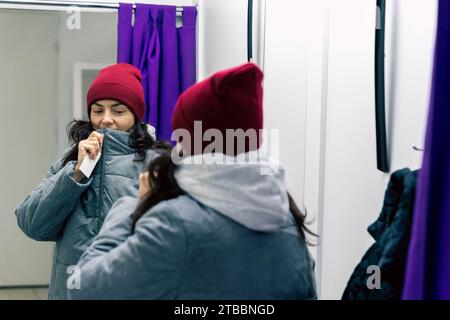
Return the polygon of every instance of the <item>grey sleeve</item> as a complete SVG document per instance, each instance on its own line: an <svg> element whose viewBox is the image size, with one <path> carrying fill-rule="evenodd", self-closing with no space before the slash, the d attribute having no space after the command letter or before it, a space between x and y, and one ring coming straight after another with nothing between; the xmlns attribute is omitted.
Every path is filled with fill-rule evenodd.
<svg viewBox="0 0 450 320"><path fill-rule="evenodd" d="M111 221L105 223L100 233L78 262L80 281L80 289L68 289L68 296L73 299L174 299L177 295L178 284L183 273L186 248L186 238L183 224L174 211L163 202L149 211L138 222L133 234L131 230L132 223L131 212L126 210L126 206L119 205L114 207L107 218ZM114 220L111 218L118 215L122 217Z"/></svg>
<svg viewBox="0 0 450 320"><path fill-rule="evenodd" d="M31 238L40 241L55 241L60 233L65 222L77 205L83 192L90 186L91 179L86 180L81 183L77 182L72 178L75 162L71 161L61 168L61 160L51 166L46 176L43 180L19 205L15 211L17 219L18 225L25 234Z"/></svg>

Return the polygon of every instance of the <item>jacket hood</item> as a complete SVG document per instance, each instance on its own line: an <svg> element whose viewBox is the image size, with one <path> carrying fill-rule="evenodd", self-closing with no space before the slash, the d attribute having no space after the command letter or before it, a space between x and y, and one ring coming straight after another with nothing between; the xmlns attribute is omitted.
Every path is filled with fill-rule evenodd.
<svg viewBox="0 0 450 320"><path fill-rule="evenodd" d="M279 163L265 154L257 150L233 157L222 154L206 154L187 157L181 161L175 172L175 177L180 187L189 195L200 203L217 211L238 223L252 230L264 232L274 232L285 228L294 224L295 222L290 212L284 170ZM248 159L255 159L249 162Z"/></svg>

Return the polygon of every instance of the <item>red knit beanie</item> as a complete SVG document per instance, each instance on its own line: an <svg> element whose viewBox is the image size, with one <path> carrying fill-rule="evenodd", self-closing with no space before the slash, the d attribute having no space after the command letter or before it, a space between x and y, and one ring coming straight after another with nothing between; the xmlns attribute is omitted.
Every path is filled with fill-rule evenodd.
<svg viewBox="0 0 450 320"><path fill-rule="evenodd" d="M129 64L122 63L112 65L101 70L99 74L95 79L90 87L86 97L88 115L90 116L90 110L92 105L97 101L104 99L116 100L127 106L139 120L143 119L145 111L145 104L144 93L142 85L142 76L139 69Z"/></svg>
<svg viewBox="0 0 450 320"><path fill-rule="evenodd" d="M263 94L262 84L263 72L253 63L246 64L219 72L207 79L191 87L180 96L173 112L172 123L173 130L180 129L187 129L191 136L191 155L200 152L193 149L194 133L194 121L202 121L202 129L201 136L207 129L218 129L223 135L223 153L226 153L226 129L241 130L255 129L257 136L256 150L260 147L261 141L260 131L263 127L263 108L262 104ZM240 151L235 149L232 155L253 150L256 148L246 142L245 149ZM202 152L211 142L202 140ZM181 142L184 149L190 148Z"/></svg>

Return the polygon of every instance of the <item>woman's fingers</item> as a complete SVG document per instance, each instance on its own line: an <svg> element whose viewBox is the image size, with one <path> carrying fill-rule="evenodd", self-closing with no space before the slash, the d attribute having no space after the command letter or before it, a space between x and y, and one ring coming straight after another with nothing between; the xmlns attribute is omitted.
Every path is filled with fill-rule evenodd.
<svg viewBox="0 0 450 320"><path fill-rule="evenodd" d="M79 152L81 152L82 153L78 155L82 157L83 158L88 153L90 157L90 158L94 160L100 152L100 145L98 141L97 141L84 140L80 142L79 147Z"/></svg>
<svg viewBox="0 0 450 320"><path fill-rule="evenodd" d="M96 159L96 158L101 151L103 140L103 135L95 131L93 131L86 140L84 140L80 141L79 146L79 160L83 161L81 160L86 156L87 152L92 160Z"/></svg>
<svg viewBox="0 0 450 320"><path fill-rule="evenodd" d="M100 145L100 147L103 143L103 135L95 131L92 131L90 135L87 140L94 141L98 141L98 142Z"/></svg>
<svg viewBox="0 0 450 320"><path fill-rule="evenodd" d="M139 175L139 190L138 194L140 199L142 199L148 195L151 190L150 191L149 179L149 175L148 171L144 172Z"/></svg>
<svg viewBox="0 0 450 320"><path fill-rule="evenodd" d="M99 153L101 151L101 147L100 142L96 139L94 140L88 140L87 143L91 145L95 149L96 153Z"/></svg>
<svg viewBox="0 0 450 320"><path fill-rule="evenodd" d="M77 163L75 169L79 171L81 164L87 155L89 155L90 159L95 160L98 156L101 151L103 140L103 135L97 132L93 131L88 138L79 142L78 147L78 152Z"/></svg>
<svg viewBox="0 0 450 320"><path fill-rule="evenodd" d="M83 161L84 157L87 155L88 155L92 158L94 156L95 152L95 150L93 146L92 146L87 142L80 142L80 145L78 146L79 152L79 158L82 158L79 160Z"/></svg>

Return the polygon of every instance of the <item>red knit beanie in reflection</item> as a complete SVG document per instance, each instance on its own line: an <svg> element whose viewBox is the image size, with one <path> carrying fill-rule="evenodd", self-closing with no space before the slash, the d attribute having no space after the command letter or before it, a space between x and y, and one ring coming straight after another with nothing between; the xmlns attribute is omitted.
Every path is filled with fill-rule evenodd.
<svg viewBox="0 0 450 320"><path fill-rule="evenodd" d="M188 130L191 136L191 155L199 153L199 150L194 150L193 146L194 136L194 121L201 121L202 129L201 136L207 129L217 129L223 134L223 153L226 153L226 130L229 129L246 131L253 128L257 134L257 142L255 146L245 142L244 150L234 150L231 155L254 150L260 148L261 140L260 131L263 127L263 91L262 86L263 74L259 67L252 63L246 64L219 72L207 79L191 87L180 96L175 107L172 118L172 124L173 130L182 129ZM202 140L202 152L211 142ZM188 148L182 141L183 149Z"/></svg>
<svg viewBox="0 0 450 320"><path fill-rule="evenodd" d="M89 89L86 97L88 115L90 115L90 108L95 102L104 99L116 100L127 106L140 121L144 118L145 108L145 102L144 93L142 85L142 76L139 69L129 64L122 63L112 65L101 70L99 74L95 79Z"/></svg>

